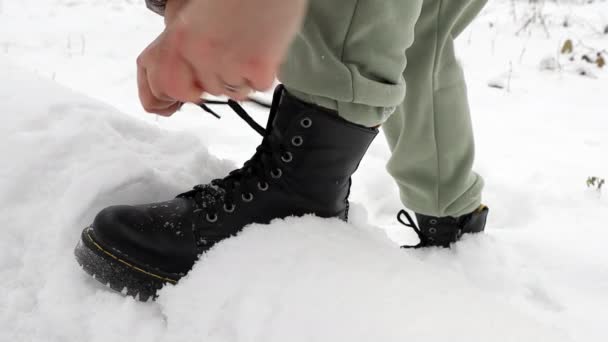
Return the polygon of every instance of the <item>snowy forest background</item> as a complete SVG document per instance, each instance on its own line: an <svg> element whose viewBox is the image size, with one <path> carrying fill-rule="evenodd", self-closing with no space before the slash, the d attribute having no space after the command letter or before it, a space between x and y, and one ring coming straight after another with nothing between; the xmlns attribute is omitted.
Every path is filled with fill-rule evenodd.
<svg viewBox="0 0 608 342"><path fill-rule="evenodd" d="M476 168L487 180L484 201L491 209L486 235L466 238L452 249L398 250L398 243L414 242L415 234L396 223L395 215L401 208L395 184L383 169L389 154L382 137L375 141L354 180L352 218L349 224L309 217L276 221L269 226L255 226L214 248L179 285L163 289L157 302L140 303L107 290L80 271L71 253L81 230L100 209L111 204L150 202L167 198L224 173L248 159L258 142L258 136L228 111L217 121L191 105L169 119L144 114L138 103L135 78L135 57L162 28L162 19L146 10L143 0L0 0L0 341L426 341L605 341L608 336L608 184L608 4L606 0L554 1L492 0L473 25L458 39L458 52L467 76L478 150ZM264 122L267 113L250 106L258 121Z"/></svg>

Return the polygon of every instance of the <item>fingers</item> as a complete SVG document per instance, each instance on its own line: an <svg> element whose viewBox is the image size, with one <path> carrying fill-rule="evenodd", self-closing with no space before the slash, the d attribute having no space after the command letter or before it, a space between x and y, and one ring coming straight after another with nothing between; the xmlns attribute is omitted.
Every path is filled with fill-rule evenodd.
<svg viewBox="0 0 608 342"><path fill-rule="evenodd" d="M216 74L203 65L203 67L199 66L193 66L194 72L196 78L198 83L202 84L205 92L214 96L223 96L225 91L222 82Z"/></svg>
<svg viewBox="0 0 608 342"><path fill-rule="evenodd" d="M265 63L259 61L252 60L245 62L241 73L248 83L253 90L260 91L265 91L269 89L273 86L276 77L275 72L278 67L278 63L267 62Z"/></svg>
<svg viewBox="0 0 608 342"><path fill-rule="evenodd" d="M226 96L236 100L245 100L251 91L244 78L238 77L238 73L229 72L230 69L225 69L218 72L211 70L206 63L199 63L199 66L194 66L195 72L194 72L199 83L202 83L204 87L204 91L214 96Z"/></svg>
<svg viewBox="0 0 608 342"><path fill-rule="evenodd" d="M250 84L243 75L243 64L238 62L228 54L225 48L216 46L212 44L198 44L195 46L188 46L183 49L182 53L194 71L196 79L203 85L205 92L215 96L226 96L236 100L245 100L252 91Z"/></svg>
<svg viewBox="0 0 608 342"><path fill-rule="evenodd" d="M177 102L173 100L164 100L156 96L153 92L149 84L146 70L142 67L138 67L137 72L138 91L141 104L146 112L162 115L167 117L175 112L170 110Z"/></svg>
<svg viewBox="0 0 608 342"><path fill-rule="evenodd" d="M199 41L195 44L188 35L178 29L164 31L138 58L138 67L137 78L140 98L142 105L147 112L169 116L179 109L180 103L189 102L198 103L203 92L216 96L224 95L236 100L245 100L252 90L266 90L272 86L275 78L274 72L276 65L263 59L266 63L242 60L242 56L236 56L224 47L215 45L210 43L204 44Z"/></svg>
<svg viewBox="0 0 608 342"><path fill-rule="evenodd" d="M147 112L169 116L179 109L184 102L199 102L202 91L201 87L197 86L190 66L182 59L177 54L166 41L164 34L160 35L138 58L137 76L139 95L142 105Z"/></svg>
<svg viewBox="0 0 608 342"><path fill-rule="evenodd" d="M152 91L155 96L160 99L195 103L199 102L203 89L196 80L191 67L186 61L176 56L176 58L172 58L170 62L166 63L160 63L148 70L148 80Z"/></svg>
<svg viewBox="0 0 608 342"><path fill-rule="evenodd" d="M221 73L216 77L221 80L224 94L234 100L243 101L247 99L252 90L250 85L248 81L242 76L242 72L238 69L229 65L221 65Z"/></svg>
<svg viewBox="0 0 608 342"><path fill-rule="evenodd" d="M250 87L248 85L234 86L230 84L227 83L225 92L226 94L225 95L230 98L237 101L243 101L247 100L252 91Z"/></svg>

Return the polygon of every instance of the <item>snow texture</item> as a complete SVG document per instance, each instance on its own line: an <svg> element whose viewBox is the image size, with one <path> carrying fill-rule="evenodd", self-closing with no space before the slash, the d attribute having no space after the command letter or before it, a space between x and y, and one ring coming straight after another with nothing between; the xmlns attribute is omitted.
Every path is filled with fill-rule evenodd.
<svg viewBox="0 0 608 342"><path fill-rule="evenodd" d="M253 153L260 137L226 110L219 121L191 106L169 119L142 114L136 95L133 62L138 52L161 28L159 19L146 12L141 1L76 1L26 0L0 3L0 305L0 341L54 342L111 341L235 341L606 341L608 309L608 193L584 185L589 176L608 178L607 71L577 59L591 46L605 50L608 39L595 28L604 28L608 2L547 4L543 9L551 36L537 23L516 34L533 8L519 1L512 16L511 1L494 1L458 42L469 83L478 150L476 170L486 177L485 202L492 208L486 235L469 236L451 249L399 250L398 243L415 243L414 234L397 224L394 216L401 207L395 185L383 169L389 154L382 137L376 139L354 180L352 217L349 223L309 217L278 220L269 225L251 225L243 233L214 247L178 285L164 288L157 302L141 303L108 290L79 269L72 254L81 231L101 208L112 204L162 201L229 171ZM572 57L558 54L565 38L575 41ZM587 68L595 77L580 77L579 68ZM250 108L260 123L265 119L263 112ZM500 81L502 89L487 86Z"/></svg>

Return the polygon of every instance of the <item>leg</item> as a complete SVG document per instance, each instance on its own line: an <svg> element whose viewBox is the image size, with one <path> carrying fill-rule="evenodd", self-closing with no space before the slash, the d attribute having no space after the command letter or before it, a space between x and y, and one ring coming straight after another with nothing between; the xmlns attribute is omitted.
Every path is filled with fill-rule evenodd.
<svg viewBox="0 0 608 342"><path fill-rule="evenodd" d="M347 0L341 1L311 0L307 17L301 31L295 40L280 73L279 78L291 93L304 100L338 111L340 115L350 121L370 127L382 124L403 101L405 93L405 83L403 74L406 64L405 50L414 42L414 27L420 13L422 0L393 1L375 0Z"/></svg>
<svg viewBox="0 0 608 342"><path fill-rule="evenodd" d="M453 51L453 38L460 33L484 5L487 0L447 1L439 0L395 1L353 0L340 2L339 8L333 1L311 0L308 16L290 51L279 77L290 92L303 100L336 110L347 120L370 127L382 124L393 154L387 168L399 185L402 199L405 205L419 213L436 216L458 216L472 211L479 206L483 180L471 171L474 149L464 78Z"/></svg>
<svg viewBox="0 0 608 342"><path fill-rule="evenodd" d="M422 12L416 26L415 43L406 51L410 67L403 73L408 86L408 92L403 103L383 126L384 131L393 154L387 166L388 170L398 183L402 200L407 207L420 214L435 216L460 216L471 212L480 206L483 179L472 171L474 156L474 144L465 83L461 68L455 57L453 40L470 22L482 8L487 0L450 1L446 0L424 0Z"/></svg>

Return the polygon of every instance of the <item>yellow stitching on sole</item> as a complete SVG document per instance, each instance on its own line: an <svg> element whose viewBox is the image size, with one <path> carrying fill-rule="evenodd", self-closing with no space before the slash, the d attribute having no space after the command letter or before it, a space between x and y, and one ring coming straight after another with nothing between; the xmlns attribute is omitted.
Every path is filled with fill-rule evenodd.
<svg viewBox="0 0 608 342"><path fill-rule="evenodd" d="M152 277L168 282L173 284L177 284L177 281L172 279L157 275L153 273L147 271L129 263L129 262L122 260L106 250L96 242L94 241L88 231L86 234L90 241L101 251L112 258L128 267L145 274Z"/></svg>

